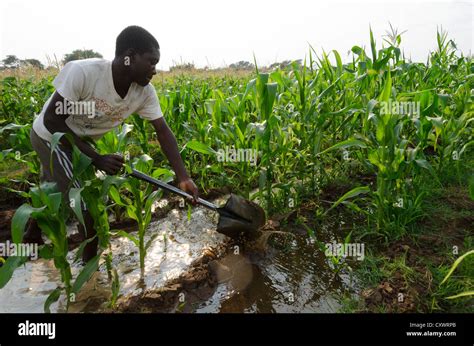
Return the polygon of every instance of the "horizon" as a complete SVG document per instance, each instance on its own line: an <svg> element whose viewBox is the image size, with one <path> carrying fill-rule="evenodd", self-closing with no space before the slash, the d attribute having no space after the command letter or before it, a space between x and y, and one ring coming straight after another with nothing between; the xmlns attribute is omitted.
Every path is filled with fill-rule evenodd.
<svg viewBox="0 0 474 346"><path fill-rule="evenodd" d="M324 51L338 50L343 61L347 61L348 52L354 45L369 48L369 26L373 31L378 49L382 48L383 37L390 28L389 23L400 32L406 31L402 36L401 48L407 59L418 62L425 62L430 52L436 49L436 30L441 27L448 32L448 38L453 40L463 55L472 55L472 3L464 1L429 1L425 0L394 2L388 0L376 2L367 0L354 3L342 1L318 1L296 0L288 12L286 1L260 1L253 3L248 0L236 2L229 0L225 1L232 9L233 16L227 16L230 10L215 0L202 0L197 3L186 0L182 0L171 3L143 1L137 6L129 7L125 1L116 1L110 17L103 17L109 7L106 2L95 3L89 0L83 1L80 8L54 0L42 3L29 0L8 0L1 3L0 59L13 54L20 59L36 59L48 66L47 57L61 61L65 55L76 49L91 49L103 55L103 59L112 60L114 56L115 40L119 32L128 25L140 25L152 33L160 44L162 57L156 69L165 71L177 64L192 63L197 68L222 68L239 61L253 62L254 54L260 67L287 60L304 60L312 46L318 54ZM140 12L145 5L151 7L144 13ZM72 19L68 14L76 10ZM167 13L179 13L175 17ZM162 17L155 13L165 13ZM41 17L41 25L36 24ZM88 23L100 23L95 26ZM418 15L423 10L424 16Z"/></svg>

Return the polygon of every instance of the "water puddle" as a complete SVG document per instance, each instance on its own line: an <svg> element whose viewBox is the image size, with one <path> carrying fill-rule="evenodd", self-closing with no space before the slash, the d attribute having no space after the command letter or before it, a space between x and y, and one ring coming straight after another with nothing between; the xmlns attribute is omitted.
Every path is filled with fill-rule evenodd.
<svg viewBox="0 0 474 346"><path fill-rule="evenodd" d="M227 312L293 313L331 313L338 312L340 308L340 298L344 293L355 294L357 290L357 283L350 269L335 270L328 258L304 232L292 234L283 238L279 232L277 237L271 238L265 252L246 250L240 256L231 253L216 263L212 269L216 274L219 280L218 286L212 297L200 304L196 311L205 313L214 312ZM323 228L319 235L326 241L333 241L336 225L332 224Z"/></svg>
<svg viewBox="0 0 474 346"><path fill-rule="evenodd" d="M145 261L145 274L144 281L140 280L139 254L138 249L130 239L123 237L111 239L111 246L113 254L113 265L117 270L120 280L120 294L129 296L138 294L148 289L157 289L163 286L167 281L177 278L187 270L192 262L201 257L204 251L217 248L224 243L227 238L214 230L217 223L217 214L200 207L194 208L189 221L186 210L172 209L165 218L150 223L145 236L145 243L152 239ZM43 312L43 306L47 297L60 283L59 275L51 260L37 259L39 260L27 262L24 266L16 270L11 280L0 292L0 312ZM99 270L83 288L76 297L76 301L70 305L69 312L88 312L99 311L104 308L111 293L105 264L102 260ZM60 312L65 311L65 300L61 299L51 306L51 311ZM80 263L73 263L71 267L74 279L83 267ZM72 250L68 256L68 261L72 263L77 250ZM72 233L72 227L68 231Z"/></svg>
<svg viewBox="0 0 474 346"><path fill-rule="evenodd" d="M146 291L158 290L188 271L192 263L201 258L206 251L213 251L222 257L209 263L209 270L217 277L217 285L209 295L193 305L192 311L201 313L220 312L276 312L280 313L321 312L337 312L340 307L338 300L344 293L355 292L357 284L348 269L335 272L328 258L304 231L284 234L284 228L264 240L264 252L258 243L226 246L228 238L215 231L219 215L202 207L194 207L189 221L186 210L173 209L163 218L151 223L146 233L145 242L152 239L145 261L145 279L140 281L139 253L132 241L124 237L112 237L113 266L120 276L120 295L127 297L138 296ZM41 313L47 296L60 284L59 275L51 260L38 259L27 263L16 270L11 280L0 292L0 312L15 313L26 312ZM84 286L77 296L75 302L70 304L69 312L97 312L106 311L111 292L105 264L102 260L99 269ZM329 242L339 239L341 220L327 222L318 233L318 239ZM65 312L65 299L63 297L50 307L53 312ZM75 262L72 266L73 278L77 277L83 265ZM77 249L69 252L69 262L73 262ZM75 226L68 229L69 233L74 232Z"/></svg>

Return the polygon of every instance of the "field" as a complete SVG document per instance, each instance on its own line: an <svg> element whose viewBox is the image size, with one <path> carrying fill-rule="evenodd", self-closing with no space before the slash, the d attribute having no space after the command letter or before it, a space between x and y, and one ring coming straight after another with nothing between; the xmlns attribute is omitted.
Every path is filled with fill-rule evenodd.
<svg viewBox="0 0 474 346"><path fill-rule="evenodd" d="M318 270L330 277L355 276L358 285L332 292L340 304L338 312L474 312L474 108L473 104L474 68L472 57L462 56L445 33L439 32L432 38L437 40L437 48L425 63L410 62L403 55L398 33L378 43L370 32L370 48L354 46L345 65L337 50L317 55L311 47L302 64L296 62L281 68L256 68L250 71L187 71L159 72L153 80L165 118L176 137L186 166L198 186L202 196L211 198L233 192L258 202L265 210L268 221L264 228L266 251L286 263L288 272L312 267L311 280L316 280ZM74 175L89 185L82 189L73 189L69 197L74 203L66 205L51 185L39 184L40 164L28 138L32 120L54 90L52 83L56 70L42 71L29 69L24 71L0 71L1 240L20 243L29 217L40 220L44 234L51 241L40 250L40 257L53 260L63 282L47 298L45 310L60 297L78 294L97 269L102 256L107 266L111 283L110 309L116 308L121 278L115 269L110 243L112 237L122 236L132 239L139 252L141 273L145 276L146 234L150 221L164 216L153 213L152 204L163 196L162 192L136 180L119 176L97 177L87 157L75 150ZM102 153L125 152L127 165L171 182L173 174L149 125L134 114L126 123L97 142L95 147ZM102 253L90 261L77 276L72 275L65 221L70 213L81 220L80 200L82 196L91 207ZM7 258L0 269L0 289L5 286L26 258L13 256ZM123 224L129 221L135 225L135 232L115 232L109 221L111 215ZM234 302L225 311L241 311L245 308ZM301 277L291 277L292 287L300 287ZM275 311L274 307L264 305L258 311ZM316 289L314 281L304 286L306 290ZM262 289L253 294L264 296L270 293Z"/></svg>

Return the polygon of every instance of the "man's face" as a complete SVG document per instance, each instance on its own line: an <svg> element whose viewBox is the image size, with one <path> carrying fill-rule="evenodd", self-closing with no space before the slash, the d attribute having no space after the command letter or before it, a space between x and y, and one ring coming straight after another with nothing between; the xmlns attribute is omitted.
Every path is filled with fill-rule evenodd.
<svg viewBox="0 0 474 346"><path fill-rule="evenodd" d="M131 64L130 63L131 70L130 70L133 81L142 86L146 86L152 78L156 73L156 65L159 61L160 57L160 52L155 47L150 51L146 52L142 54L138 53L135 54Z"/></svg>

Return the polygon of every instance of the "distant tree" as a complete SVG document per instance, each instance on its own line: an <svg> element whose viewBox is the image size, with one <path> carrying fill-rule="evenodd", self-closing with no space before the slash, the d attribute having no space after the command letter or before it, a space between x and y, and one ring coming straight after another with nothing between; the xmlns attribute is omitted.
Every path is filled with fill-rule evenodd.
<svg viewBox="0 0 474 346"><path fill-rule="evenodd" d="M274 62L276 63L273 63L270 65L269 66L270 69L276 69L280 67L280 63L278 62Z"/></svg>
<svg viewBox="0 0 474 346"><path fill-rule="evenodd" d="M171 71L188 70L186 71L194 70L196 69L194 63L178 63L180 64L175 63L174 65L170 67L170 73Z"/></svg>
<svg viewBox="0 0 474 346"><path fill-rule="evenodd" d="M21 60L21 65L30 65L37 68L42 69L44 69L44 67L42 63L39 60L35 59L24 59L26 60Z"/></svg>
<svg viewBox="0 0 474 346"><path fill-rule="evenodd" d="M17 68L20 64L20 59L19 59L14 55L7 55L5 59L2 60L2 66L5 68Z"/></svg>
<svg viewBox="0 0 474 346"><path fill-rule="evenodd" d="M276 62L270 65L269 68L274 69L285 69L292 65L293 64L300 66L302 66L302 60L300 59L296 60L285 60L281 62Z"/></svg>
<svg viewBox="0 0 474 346"><path fill-rule="evenodd" d="M82 49L77 49L72 52L73 53L65 54L63 61L64 64L74 60L79 60L91 58L103 58L103 56L99 53L89 49L90 50Z"/></svg>
<svg viewBox="0 0 474 346"><path fill-rule="evenodd" d="M229 65L229 68L241 70L247 70L254 69L255 67L255 65L247 61L240 61Z"/></svg>

